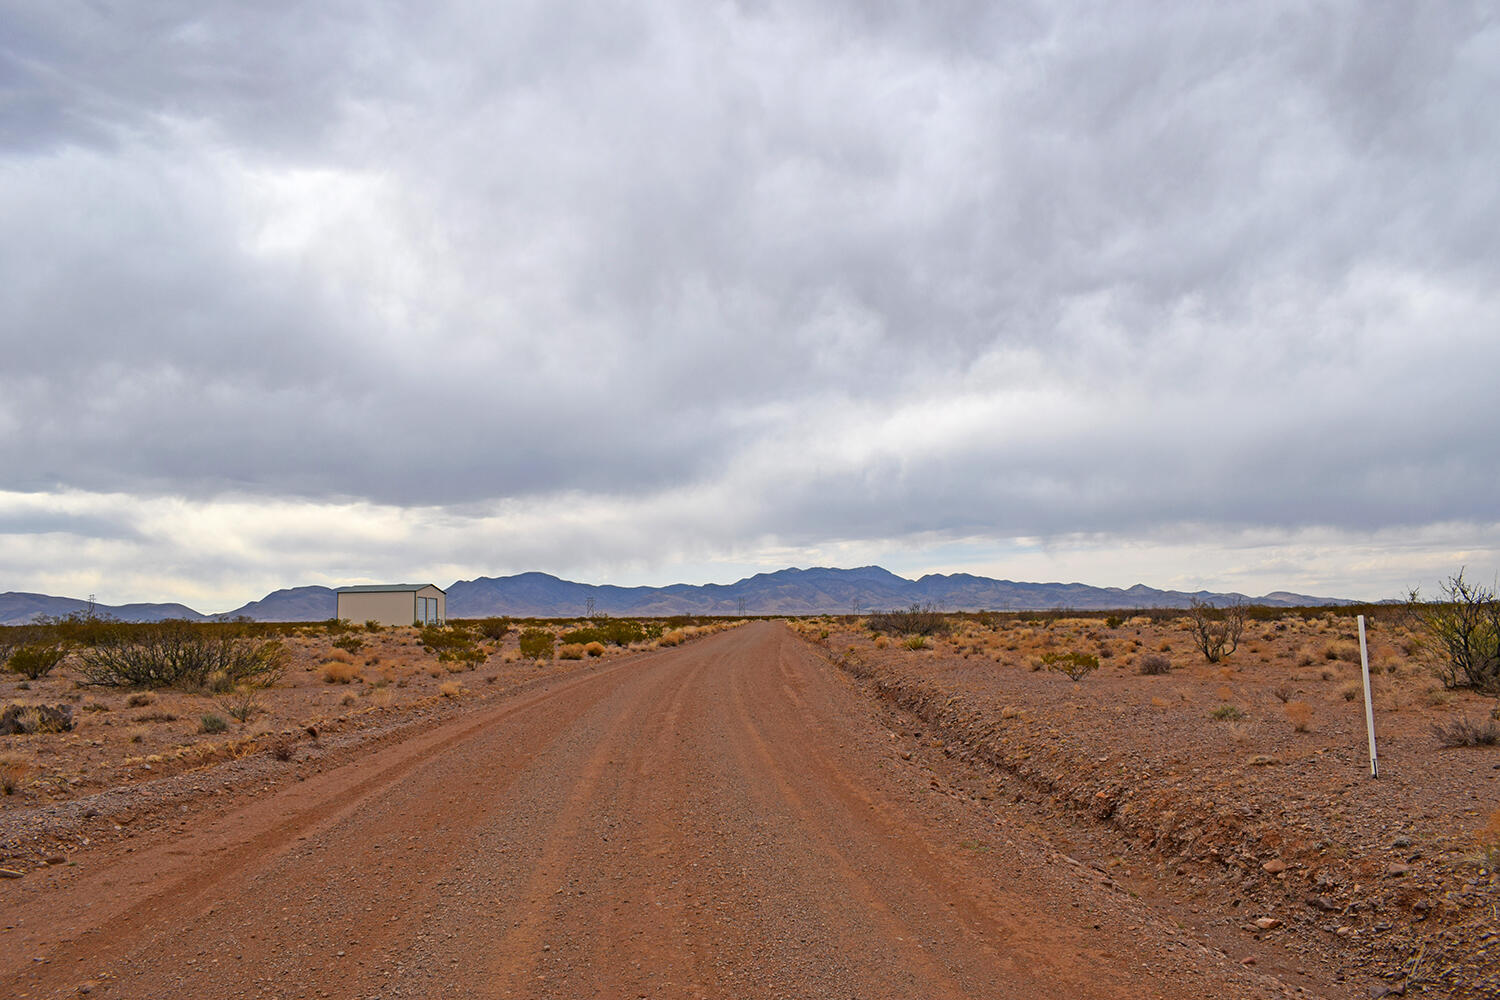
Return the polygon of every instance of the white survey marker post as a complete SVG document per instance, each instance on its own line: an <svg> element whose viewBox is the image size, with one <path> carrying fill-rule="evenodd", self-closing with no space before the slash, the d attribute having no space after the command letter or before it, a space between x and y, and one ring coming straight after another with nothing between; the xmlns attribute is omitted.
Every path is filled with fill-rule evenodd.
<svg viewBox="0 0 1500 1000"><path fill-rule="evenodd" d="M1361 614L1357 616L1363 679L1364 698L1368 737L1371 777L1378 778L1378 760L1374 724L1370 674L1366 638L1365 616Z"/></svg>

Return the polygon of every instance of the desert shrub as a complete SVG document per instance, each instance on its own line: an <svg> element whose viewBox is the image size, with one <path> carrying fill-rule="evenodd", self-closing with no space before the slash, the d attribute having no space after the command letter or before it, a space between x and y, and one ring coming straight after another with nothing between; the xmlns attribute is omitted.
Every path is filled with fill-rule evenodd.
<svg viewBox="0 0 1500 1000"><path fill-rule="evenodd" d="M466 665L470 670L486 661L489 654L480 644L474 633L469 632L466 628L428 626L421 629L420 638L425 648L430 652L436 652L440 662L460 664L459 670Z"/></svg>
<svg viewBox="0 0 1500 1000"><path fill-rule="evenodd" d="M61 617L41 615L34 619L31 628L39 633L38 637L57 642L91 646L96 645L103 641L115 638L132 627L111 616L96 613L91 610L77 611Z"/></svg>
<svg viewBox="0 0 1500 1000"><path fill-rule="evenodd" d="M14 755L0 756L0 793L7 796L14 795L24 784L32 772L32 767L25 759Z"/></svg>
<svg viewBox="0 0 1500 1000"><path fill-rule="evenodd" d="M364 628L370 633L379 632L383 627L379 621L372 619L364 621Z"/></svg>
<svg viewBox="0 0 1500 1000"><path fill-rule="evenodd" d="M1195 645L1210 663L1216 663L1236 650L1243 632L1246 616L1245 606L1238 601L1220 609L1192 598L1189 610L1189 631Z"/></svg>
<svg viewBox="0 0 1500 1000"><path fill-rule="evenodd" d="M951 622L931 604L924 605L915 603L905 610L873 613L868 617L867 626L873 632L887 634L932 636L946 633L952 629Z"/></svg>
<svg viewBox="0 0 1500 1000"><path fill-rule="evenodd" d="M557 651L557 658L564 660L581 660L586 656L584 643L565 643L560 646Z"/></svg>
<svg viewBox="0 0 1500 1000"><path fill-rule="evenodd" d="M548 630L533 627L525 629L520 633L519 640L520 652L525 657L533 659L548 659L552 658L554 638Z"/></svg>
<svg viewBox="0 0 1500 1000"><path fill-rule="evenodd" d="M659 636L663 630L659 624L646 624L630 619L597 619L588 626L566 632L560 637L560 641L582 643L599 642L605 645L627 646L632 643L646 641Z"/></svg>
<svg viewBox="0 0 1500 1000"><path fill-rule="evenodd" d="M510 623L508 619L501 617L492 617L479 620L476 625L479 634L483 639L494 642L501 641L509 631Z"/></svg>
<svg viewBox="0 0 1500 1000"><path fill-rule="evenodd" d="M1290 684L1286 683L1282 683L1273 688L1272 694L1280 703L1287 704L1295 693L1295 688Z"/></svg>
<svg viewBox="0 0 1500 1000"><path fill-rule="evenodd" d="M889 643L888 637L882 634L874 637L874 646L878 649L886 649Z"/></svg>
<svg viewBox="0 0 1500 1000"><path fill-rule="evenodd" d="M1451 748L1479 746L1493 746L1500 742L1500 726L1493 720L1476 721L1463 717L1447 723L1441 723L1432 725L1432 732L1442 746Z"/></svg>
<svg viewBox="0 0 1500 1000"><path fill-rule="evenodd" d="M1350 680L1340 687L1339 692L1345 701L1353 701L1359 698L1363 692L1363 684L1362 680Z"/></svg>
<svg viewBox="0 0 1500 1000"><path fill-rule="evenodd" d="M1421 601L1415 589L1409 595L1407 608L1421 635L1420 642L1430 664L1447 688L1469 687L1488 692L1500 692L1500 603L1493 588L1468 583L1462 570L1443 584L1438 601L1429 603Z"/></svg>
<svg viewBox="0 0 1500 1000"><path fill-rule="evenodd" d="M350 684L358 675L358 669L354 664L338 660L333 660L325 663L322 672L322 678L326 684Z"/></svg>
<svg viewBox="0 0 1500 1000"><path fill-rule="evenodd" d="M1073 651L1067 652L1052 652L1044 654L1041 658L1042 666L1065 675L1076 683L1100 667L1098 658L1090 654Z"/></svg>
<svg viewBox="0 0 1500 1000"><path fill-rule="evenodd" d="M1114 629L1118 629L1123 625L1124 621L1123 617L1119 615L1111 615L1106 617L1105 622L1107 628Z"/></svg>
<svg viewBox="0 0 1500 1000"><path fill-rule="evenodd" d="M450 681L445 683L440 686L439 691L443 697L452 699L457 697L463 692L463 688L459 683Z"/></svg>
<svg viewBox="0 0 1500 1000"><path fill-rule="evenodd" d="M911 650L919 650L927 648L929 645L925 636L920 634L908 636L903 642L904 647Z"/></svg>
<svg viewBox="0 0 1500 1000"><path fill-rule="evenodd" d="M674 647L679 645L688 638L687 632L683 629L673 629L661 635L658 641L661 646Z"/></svg>
<svg viewBox="0 0 1500 1000"><path fill-rule="evenodd" d="M228 730L230 724L221 716L214 713L206 713L200 716L200 733L211 734L223 733Z"/></svg>
<svg viewBox="0 0 1500 1000"><path fill-rule="evenodd" d="M155 688L203 689L213 678L218 684L268 686L277 680L285 668L286 652L280 641L258 641L227 631L182 621L166 621L112 634L80 652L80 671L88 683L106 686L132 686Z"/></svg>
<svg viewBox="0 0 1500 1000"><path fill-rule="evenodd" d="M335 639L332 645L351 654L357 653L364 647L364 642L362 638L356 634L351 633Z"/></svg>
<svg viewBox="0 0 1500 1000"><path fill-rule="evenodd" d="M584 649L589 657L601 657L605 652L605 647L601 642L593 641L584 645Z"/></svg>
<svg viewBox="0 0 1500 1000"><path fill-rule="evenodd" d="M127 699L127 706L132 708L143 707L150 704L155 700L153 695L147 692L138 692L130 695Z"/></svg>
<svg viewBox="0 0 1500 1000"><path fill-rule="evenodd" d="M1360 657L1359 648L1356 642L1342 640L1329 643L1324 648L1323 654L1325 659L1331 661L1336 661L1340 660L1352 663L1360 663Z"/></svg>
<svg viewBox="0 0 1500 1000"><path fill-rule="evenodd" d="M1284 711L1295 732L1306 732L1311 729L1312 713L1311 705L1302 701L1287 701L1284 705Z"/></svg>
<svg viewBox="0 0 1500 1000"><path fill-rule="evenodd" d="M73 729L72 707L66 704L44 705L14 703L6 706L0 713L0 735L17 734L29 735L65 732Z"/></svg>
<svg viewBox="0 0 1500 1000"><path fill-rule="evenodd" d="M219 705L229 716L243 724L263 709L253 689L247 688L239 688L235 692L220 699Z"/></svg>
<svg viewBox="0 0 1500 1000"><path fill-rule="evenodd" d="M1213 710L1211 717L1218 721L1227 721L1238 720L1244 717L1244 713L1238 708L1234 706L1225 704Z"/></svg>
<svg viewBox="0 0 1500 1000"><path fill-rule="evenodd" d="M1172 665L1170 659L1163 655L1155 653L1149 653L1142 656L1138 662L1138 670L1140 674L1151 676L1169 674Z"/></svg>
<svg viewBox="0 0 1500 1000"><path fill-rule="evenodd" d="M11 651L5 662L8 670L22 675L31 680L37 680L47 675L65 656L67 651L66 646L61 643L32 642L19 645Z"/></svg>

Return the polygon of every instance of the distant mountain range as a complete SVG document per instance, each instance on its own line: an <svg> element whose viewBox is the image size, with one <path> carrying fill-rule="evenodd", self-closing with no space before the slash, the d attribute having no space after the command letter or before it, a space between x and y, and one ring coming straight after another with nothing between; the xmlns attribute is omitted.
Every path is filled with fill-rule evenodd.
<svg viewBox="0 0 1500 1000"><path fill-rule="evenodd" d="M674 585L663 587L625 587L576 583L538 572L455 582L446 589L450 618L582 616L593 599L593 611L615 616L662 616L680 614L803 614L867 612L930 604L944 610L1106 610L1187 606L1192 599L1220 605L1236 600L1268 606L1348 605L1354 601L1279 592L1253 597L1232 593L1166 591L1138 585L1125 589L1054 583L1024 583L963 574L930 574L912 581L875 566L854 569L792 568L752 576L732 584ZM260 621L319 621L335 616L335 591L319 585L280 590L219 616L205 615L180 604L95 605L96 612L128 621L248 617ZM24 624L39 615L62 616L88 608L88 601L27 593L0 593L0 624Z"/></svg>

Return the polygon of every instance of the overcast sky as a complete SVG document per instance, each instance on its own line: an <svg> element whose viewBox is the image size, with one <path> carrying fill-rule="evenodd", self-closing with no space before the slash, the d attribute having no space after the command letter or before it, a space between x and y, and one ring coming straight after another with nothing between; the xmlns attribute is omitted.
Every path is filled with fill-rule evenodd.
<svg viewBox="0 0 1500 1000"><path fill-rule="evenodd" d="M457 579L539 570L596 583L722 582L781 566L881 564L904 575L961 570L1014 579L1385 598L1458 569L1490 581L1500 565L1500 29L1495 4L827 2L224 3L7 0L0 21L0 588L122 601L171 599L219 612L287 585Z"/></svg>

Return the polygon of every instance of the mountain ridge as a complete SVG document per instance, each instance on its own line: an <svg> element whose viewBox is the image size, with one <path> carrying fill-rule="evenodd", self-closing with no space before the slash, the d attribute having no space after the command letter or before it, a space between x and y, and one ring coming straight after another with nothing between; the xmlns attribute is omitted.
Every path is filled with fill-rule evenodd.
<svg viewBox="0 0 1500 1000"><path fill-rule="evenodd" d="M1129 588L1099 587L1078 583L1032 583L990 578L967 573L929 573L912 580L875 565L845 569L829 567L790 568L754 574L729 584L673 584L661 587L584 584L537 571L456 581L447 588L449 617L571 617L593 612L619 616L862 613L928 603L947 611L1118 610L1187 606L1193 600L1219 604L1237 600L1265 606L1341 606L1360 602L1276 591L1256 597L1235 593L1165 591L1137 583ZM336 607L335 591L323 585L283 588L221 615L206 615L180 604L94 605L96 611L127 621L153 621L169 618L201 619L245 617L262 621L317 621L332 618ZM88 609L89 601L13 591L0 595L0 625L22 624L40 615L60 616Z"/></svg>

